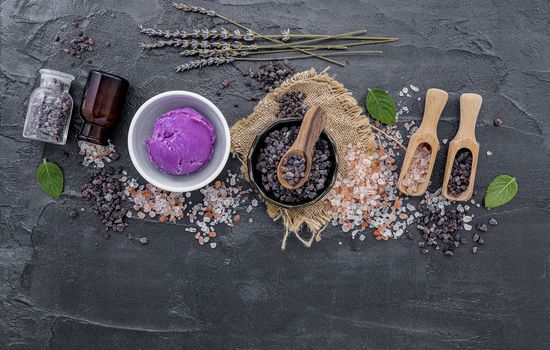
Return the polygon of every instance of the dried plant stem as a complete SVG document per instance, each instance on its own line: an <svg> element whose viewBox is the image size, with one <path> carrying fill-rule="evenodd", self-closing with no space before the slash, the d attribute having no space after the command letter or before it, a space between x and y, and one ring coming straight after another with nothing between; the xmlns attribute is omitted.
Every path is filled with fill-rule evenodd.
<svg viewBox="0 0 550 350"><path fill-rule="evenodd" d="M406 150L406 147L399 141L395 138L379 128L371 124L370 127L378 132L382 134L387 138L390 139L400 146L403 150Z"/></svg>
<svg viewBox="0 0 550 350"><path fill-rule="evenodd" d="M319 41L326 40L336 39L345 40L384 40L391 39L395 41L399 38L387 37L365 36L356 36L352 35L342 36L343 34L337 35L339 34L291 34L289 37L299 39L319 39ZM282 35L263 35L263 37L269 37L277 39L282 37ZM361 33L365 33L366 31L361 31Z"/></svg>
<svg viewBox="0 0 550 350"><path fill-rule="evenodd" d="M296 45L296 47L309 50L316 50L325 49L329 50L333 49L340 50L344 50L348 48L344 45ZM257 49L267 50L274 49L278 49L282 48L278 45L255 45L256 50ZM293 49L289 47L290 50L294 50ZM240 50L242 49L238 49L236 50ZM281 47L284 48L286 47Z"/></svg>
<svg viewBox="0 0 550 350"><path fill-rule="evenodd" d="M208 15L208 16L217 17L242 29L250 32L254 35L263 38L272 42L276 44L283 44L283 42L279 40L271 38L267 38L262 35L257 33L243 25L237 22L214 11L210 10L206 10L202 8L198 8L182 4L173 3L173 6L178 9L188 12L195 12ZM344 63L330 59L302 49L289 46L291 48L302 53L311 57L315 57L334 64L344 67L345 65Z"/></svg>
<svg viewBox="0 0 550 350"><path fill-rule="evenodd" d="M292 42L294 43L289 43L281 42L280 44L272 45L270 46L279 48L284 47L291 47L291 45L299 45L310 44L319 42L323 41L337 39L346 36L351 36L364 33L367 31L365 30L358 30L360 31L356 31L339 34L334 35L330 35L322 38L318 38L300 41Z"/></svg>
<svg viewBox="0 0 550 350"><path fill-rule="evenodd" d="M337 45L325 45L327 46L319 45L305 46L309 41L296 42L295 45L302 48L319 49L342 49L344 50L350 47L357 46L371 45L383 43L393 42L397 41L393 39L382 40L368 41L348 43L344 43ZM256 45L255 47L258 49L283 49L288 47L286 44L284 45ZM245 48L239 48L236 50L248 50Z"/></svg>
<svg viewBox="0 0 550 350"><path fill-rule="evenodd" d="M236 60L259 61L265 61L288 60L305 59L309 57L302 55L297 56L273 57L251 58L245 57L240 57L234 59ZM384 51L343 51L345 52L323 53L324 56L340 56L357 55L380 54Z"/></svg>
<svg viewBox="0 0 550 350"><path fill-rule="evenodd" d="M288 48L290 49L279 49L271 50L257 51L253 51L235 50L237 51L244 52L246 56L253 55L270 54L277 53L281 53L292 52L295 50ZM339 46L337 47L333 47L314 46L310 47L304 47L311 51L321 50L336 49L346 50L348 48ZM330 54L328 52L325 56Z"/></svg>
<svg viewBox="0 0 550 350"><path fill-rule="evenodd" d="M398 41L393 39L390 39L386 40L368 41L356 42L350 43L346 43L340 44L346 47L362 46L367 45L373 45L377 44L393 42Z"/></svg>

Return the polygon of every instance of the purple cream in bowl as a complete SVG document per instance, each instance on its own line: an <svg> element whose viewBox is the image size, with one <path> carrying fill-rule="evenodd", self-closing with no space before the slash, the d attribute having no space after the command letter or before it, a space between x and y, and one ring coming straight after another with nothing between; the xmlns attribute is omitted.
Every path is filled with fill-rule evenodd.
<svg viewBox="0 0 550 350"><path fill-rule="evenodd" d="M214 149L213 145L216 139L216 134L215 129L211 122L196 110L190 107L174 109L158 117L154 125L152 135L146 140L147 150L152 161L162 172L172 175L187 175L202 169L208 162L212 156Z"/></svg>

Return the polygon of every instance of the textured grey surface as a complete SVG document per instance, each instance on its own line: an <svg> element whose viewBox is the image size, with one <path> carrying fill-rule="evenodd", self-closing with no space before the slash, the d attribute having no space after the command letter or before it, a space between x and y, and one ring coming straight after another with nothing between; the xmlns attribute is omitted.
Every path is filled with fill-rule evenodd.
<svg viewBox="0 0 550 350"><path fill-rule="evenodd" d="M259 209L254 212L254 221L221 232L218 249L200 248L182 226L132 220L127 232L148 236L152 241L145 247L116 234L109 240L102 239L103 228L89 210L69 221L66 211L85 206L77 193L89 170L79 165L73 126L68 144L61 148L22 139L21 134L27 98L37 83L37 70L46 66L76 75L72 93L78 103L88 69L97 68L124 76L132 83L124 121L113 140L123 155L118 163L135 175L124 144L131 114L148 98L167 89L186 89L205 95L217 104L232 124L252 110L254 103L246 99L253 94L239 73L255 65L242 63L176 75L172 69L180 60L174 52L143 53L136 44L145 39L139 33L136 24L182 29L217 24L217 20L173 11L167 1L4 0L0 2L0 165L0 349L201 349L212 348L269 349L447 348L542 349L550 348L550 177L550 6L547 1L397 1L352 1L230 0L194 2L218 10L267 33L287 28L305 32L341 32L366 27L370 32L400 37L400 42L385 47L383 57L350 58L348 68L331 67L331 72L362 100L368 87L385 87L394 94L411 82L423 90L439 86L451 94L439 128L440 138L451 138L457 129L458 97L462 92L478 92L485 97L477 128L482 150L477 179L477 191L482 194L491 178L504 172L517 177L521 189L515 201L490 213L476 208L476 216L486 220L493 215L501 222L486 235L486 244L476 256L463 248L452 260L440 254L420 255L415 243L408 240L377 242L370 237L360 244L331 228L312 249L305 249L292 239L286 252L279 251L282 228ZM43 156L61 164L66 176L65 194L54 202L37 188L33 175ZM74 20L82 20L81 29L99 42L90 63L67 56L53 39L59 32L64 37L76 31L70 24ZM436 166L436 183L441 182L445 146ZM217 97L215 92L222 79L231 79L232 85ZM423 103L414 102L409 119L419 119ZM300 61L301 67L325 68L323 61ZM501 128L491 126L496 116L505 120ZM112 48L102 48L105 40L112 41ZM236 160L231 160L228 167L237 170Z"/></svg>

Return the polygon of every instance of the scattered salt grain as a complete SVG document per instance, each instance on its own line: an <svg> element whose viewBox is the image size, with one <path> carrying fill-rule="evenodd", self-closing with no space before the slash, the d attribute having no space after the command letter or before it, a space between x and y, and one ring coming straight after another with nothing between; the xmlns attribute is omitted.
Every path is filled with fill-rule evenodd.
<svg viewBox="0 0 550 350"><path fill-rule="evenodd" d="M133 208L138 214L139 219L146 216L139 213L147 213L151 218L158 217L160 222L165 222L170 221L174 223L184 218L186 206L185 201L185 194L172 192L159 189L150 184L143 185L139 185L136 179L129 179L126 183L125 194L130 202L134 203Z"/></svg>
<svg viewBox="0 0 550 350"><path fill-rule="evenodd" d="M494 154L490 151L488 151L485 153L489 156L493 155Z"/></svg>
<svg viewBox="0 0 550 350"><path fill-rule="evenodd" d="M245 189L239 185L240 177L228 171L225 181L218 180L213 184L203 187L200 192L204 198L194 205L187 199L191 197L191 192L184 193L170 192L159 189L151 184L140 185L135 178L127 180L125 184L125 194L133 204L133 208L138 218L143 219L147 216L158 217L160 222L176 222L188 217L190 223L195 226L185 228L185 232L196 233L195 237L201 246L210 241L210 246L215 245L211 240L217 236L214 227L219 224L224 224L232 228L235 222L239 221L241 216L236 213L240 207L252 189ZM246 212L250 212L254 209L250 204ZM258 205L258 200L253 198L252 203Z"/></svg>
<svg viewBox="0 0 550 350"><path fill-rule="evenodd" d="M106 164L104 163L109 163L113 160L119 160L120 154L115 150L115 146L108 139L108 145L105 146L83 141L78 141L79 150L79 154L83 156L82 165L86 166L93 165L98 168L103 168Z"/></svg>
<svg viewBox="0 0 550 350"><path fill-rule="evenodd" d="M245 189L239 185L240 178L235 173L233 175L229 170L226 181L219 180L212 184L201 189L200 192L203 195L203 199L190 208L187 214L191 222L191 219L199 229L196 238L202 245L217 236L215 229L216 225L223 224L233 228L235 222L240 221L240 215L237 214L237 209L241 207L243 201L246 195L250 194L251 189ZM206 236L210 238L205 241ZM235 182L235 186L230 184Z"/></svg>

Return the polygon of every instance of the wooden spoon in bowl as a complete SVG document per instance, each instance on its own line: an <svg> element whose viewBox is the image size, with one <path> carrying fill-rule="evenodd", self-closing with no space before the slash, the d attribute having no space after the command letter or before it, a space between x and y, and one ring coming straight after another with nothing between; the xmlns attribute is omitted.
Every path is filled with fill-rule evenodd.
<svg viewBox="0 0 550 350"><path fill-rule="evenodd" d="M448 98L448 93L442 90L432 88L427 91L425 104L425 108L422 122L418 130L412 135L408 144L406 154L403 163L398 182L398 187L401 192L409 196L421 196L427 189L429 181L431 176L437 153L440 147L437 132L437 127L440 117ZM416 151L421 145L425 145L431 152L427 172L424 177L423 181L417 184L414 191L409 190L409 186L405 186L403 182L407 174Z"/></svg>
<svg viewBox="0 0 550 350"><path fill-rule="evenodd" d="M312 105L305 115L302 121L296 140L281 159L278 165L277 172L277 177L282 186L288 189L296 189L304 185L308 179L310 174L312 158L314 147L324 127L326 120L326 113L320 108ZM302 176L295 182L289 182L285 176L283 169L285 166L285 159L293 155L305 159L305 169Z"/></svg>
<svg viewBox="0 0 550 350"><path fill-rule="evenodd" d="M475 132L477 118L482 104L482 98L479 94L467 93L460 96L460 124L459 129L456 135L449 145L445 174L442 189L442 194L448 199L456 201L466 201L470 199L473 193L476 173L479 150L479 144L476 139ZM454 161L457 154L461 149L466 149L471 152L472 160L470 171L468 187L462 192L456 195L449 193L448 186L452 171Z"/></svg>

